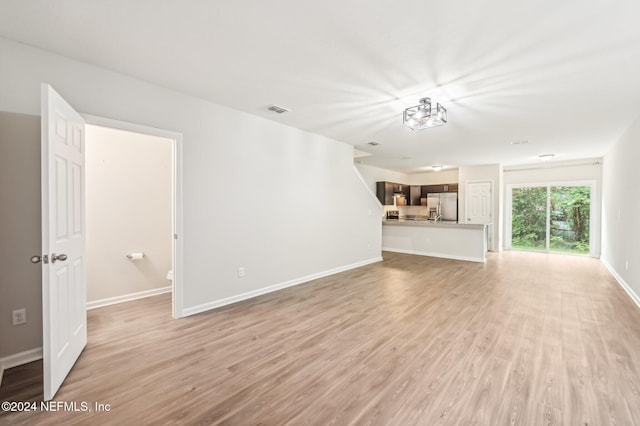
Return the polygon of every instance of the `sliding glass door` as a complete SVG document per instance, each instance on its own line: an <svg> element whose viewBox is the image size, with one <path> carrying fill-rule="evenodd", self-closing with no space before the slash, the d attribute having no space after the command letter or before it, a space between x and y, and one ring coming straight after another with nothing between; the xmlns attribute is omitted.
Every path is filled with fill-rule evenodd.
<svg viewBox="0 0 640 426"><path fill-rule="evenodd" d="M514 249L583 254L590 254L590 218L592 185L533 185L529 186L521 185L510 187L510 208L511 218L510 247Z"/></svg>

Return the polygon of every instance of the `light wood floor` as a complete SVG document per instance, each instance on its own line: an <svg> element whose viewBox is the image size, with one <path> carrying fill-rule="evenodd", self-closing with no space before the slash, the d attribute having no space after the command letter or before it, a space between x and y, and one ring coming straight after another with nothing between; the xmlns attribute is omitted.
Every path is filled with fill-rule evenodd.
<svg viewBox="0 0 640 426"><path fill-rule="evenodd" d="M284 424L507 425L640 425L640 312L597 259L506 251L491 255L485 264L385 253L381 262L181 320L170 320L169 296L161 296L89 311L89 343L55 400L110 403L110 413L25 413L0 416L0 422L35 424L179 424L280 425Z"/></svg>

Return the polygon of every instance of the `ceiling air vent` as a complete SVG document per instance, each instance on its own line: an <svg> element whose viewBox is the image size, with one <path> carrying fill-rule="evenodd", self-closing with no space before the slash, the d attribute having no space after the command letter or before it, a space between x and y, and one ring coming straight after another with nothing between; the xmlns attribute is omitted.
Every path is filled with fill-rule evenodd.
<svg viewBox="0 0 640 426"><path fill-rule="evenodd" d="M273 112L280 114L291 111L290 110L290 109L285 108L275 105L271 105L266 108L266 109Z"/></svg>
<svg viewBox="0 0 640 426"><path fill-rule="evenodd" d="M381 144L380 143L373 141L369 142L368 141L367 145L373 146L377 146Z"/></svg>

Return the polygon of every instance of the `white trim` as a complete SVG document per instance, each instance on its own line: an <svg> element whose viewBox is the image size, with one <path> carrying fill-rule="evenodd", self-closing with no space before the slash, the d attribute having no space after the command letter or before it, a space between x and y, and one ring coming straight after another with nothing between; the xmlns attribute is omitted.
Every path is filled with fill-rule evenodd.
<svg viewBox="0 0 640 426"><path fill-rule="evenodd" d="M25 351L15 354L0 358L0 368L3 370L7 370L14 367L35 361L39 360L43 358L43 347L38 347Z"/></svg>
<svg viewBox="0 0 640 426"><path fill-rule="evenodd" d="M106 306L130 301L162 294L168 293L172 291L172 286L165 286L167 287L158 288L129 294L125 295L112 297L88 302L86 305L88 310Z"/></svg>
<svg viewBox="0 0 640 426"><path fill-rule="evenodd" d="M505 250L511 250L512 246L512 202L512 184L506 184L505 203L503 214L504 220L503 228L504 226L503 245Z"/></svg>
<svg viewBox="0 0 640 426"><path fill-rule="evenodd" d="M615 270L609 263L606 259L602 258L601 257L601 261L607 268L619 284L629 296L636 305L640 308L640 297L629 285Z"/></svg>
<svg viewBox="0 0 640 426"><path fill-rule="evenodd" d="M183 309L182 316L190 316L216 308L252 298L279 290L331 275L360 267L377 262L383 261L382 256L373 258L325 271L298 278L288 281L237 295L223 299L206 303Z"/></svg>
<svg viewBox="0 0 640 426"><path fill-rule="evenodd" d="M172 244L173 256L173 262L172 269L173 273L172 288L172 314L174 319L182 318L184 285L183 276L183 259L184 247L183 242L184 240L183 223L183 146L182 135L178 135L175 139L174 152L173 199L174 206L173 211L173 222L175 237Z"/></svg>
<svg viewBox="0 0 640 426"><path fill-rule="evenodd" d="M182 317L183 303L183 191L183 137L181 133L133 123L86 114L81 114L85 121L89 124L113 128L167 138L173 140L172 147L173 164L172 181L172 218L173 234L178 237L172 240L172 253L174 278L172 284L172 314L175 319Z"/></svg>
<svg viewBox="0 0 640 426"><path fill-rule="evenodd" d="M524 165L519 165L505 166L503 170L505 172L516 172L536 170L541 170L559 168L563 168L580 166L602 166L603 162L602 156L597 158L579 160L559 161L555 161L546 163L532 163Z"/></svg>
<svg viewBox="0 0 640 426"><path fill-rule="evenodd" d="M432 257L443 258L457 260L486 263L486 258L475 257L459 256L439 253L418 251L392 248L387 248L383 247L381 251L386 251L399 253L416 255Z"/></svg>
<svg viewBox="0 0 640 426"><path fill-rule="evenodd" d="M4 371L9 369L15 367L28 363L39 360L43 358L43 347L40 347L25 351L15 354L0 358L0 387L2 383L3 375Z"/></svg>
<svg viewBox="0 0 640 426"><path fill-rule="evenodd" d="M83 113L79 114L85 119L86 123L94 125L112 128L134 132L158 136L170 139L177 139L182 137L181 133L143 125L117 120Z"/></svg>

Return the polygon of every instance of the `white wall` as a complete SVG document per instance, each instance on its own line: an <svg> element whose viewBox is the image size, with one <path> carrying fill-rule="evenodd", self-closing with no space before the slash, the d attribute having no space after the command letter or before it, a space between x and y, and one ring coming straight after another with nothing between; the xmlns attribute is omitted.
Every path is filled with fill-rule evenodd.
<svg viewBox="0 0 640 426"><path fill-rule="evenodd" d="M412 185L433 185L441 184L458 183L459 176L458 175L458 169L444 169L438 172L429 172L413 174L408 174L408 180L407 184Z"/></svg>
<svg viewBox="0 0 640 426"><path fill-rule="evenodd" d="M640 210L640 193L638 187L638 159L640 159L640 117L626 131L623 135L610 149L603 160L603 176L602 249L602 258L619 280L633 296L636 302L640 306L640 252L638 248L640 239L640 228L638 217Z"/></svg>
<svg viewBox="0 0 640 426"><path fill-rule="evenodd" d="M357 161L355 165L367 185L374 195L377 193L376 182L382 181L386 181L404 184L408 184L409 179L410 179L408 174L404 173L362 164L358 164Z"/></svg>
<svg viewBox="0 0 640 426"><path fill-rule="evenodd" d="M123 75L0 38L0 94L0 111L40 115L40 82L48 82L80 112L177 132L183 134L183 186L184 232L180 237L184 246L184 313L193 313L265 288L298 281L324 273L381 259L381 228L379 207L366 190L354 171L352 146L189 96ZM238 266L245 267L246 277L238 278ZM39 159L34 152L31 162L38 165Z"/></svg>
<svg viewBox="0 0 640 426"><path fill-rule="evenodd" d="M506 203L507 185L516 184L551 184L567 182L594 181L595 185L592 214L590 218L592 238L591 254L595 257L600 257L601 237L601 221L603 184L601 158L558 163L524 165L516 167L504 168L504 186L505 197L504 210L509 209ZM509 238L506 234L510 224L504 223L504 238Z"/></svg>
<svg viewBox="0 0 640 426"><path fill-rule="evenodd" d="M119 297L170 286L166 276L172 265L172 141L165 138L98 126L86 125L86 160L87 296L88 305L107 299ZM131 262L125 255L132 252L144 252L145 258Z"/></svg>
<svg viewBox="0 0 640 426"><path fill-rule="evenodd" d="M503 173L501 165L497 164L491 165L467 166L461 166L458 171L459 177L459 187L458 200L459 220L462 224L466 222L466 185L471 182L490 181L493 183L492 196L492 216L493 220L490 227L489 244L489 249L493 251L498 251L502 249L502 227L503 213L502 206L503 200L502 177Z"/></svg>

